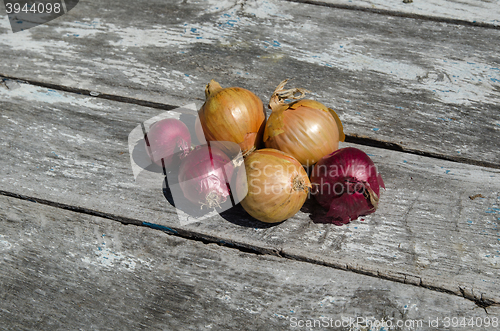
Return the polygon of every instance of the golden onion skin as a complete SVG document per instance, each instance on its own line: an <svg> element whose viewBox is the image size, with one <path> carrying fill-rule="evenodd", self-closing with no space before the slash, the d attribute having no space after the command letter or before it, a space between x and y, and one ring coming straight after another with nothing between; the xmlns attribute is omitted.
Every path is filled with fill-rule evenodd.
<svg viewBox="0 0 500 331"><path fill-rule="evenodd" d="M262 137L265 127L266 116L262 102L255 94L248 90L238 87L223 88L216 82L213 79L207 86L205 91L206 101L198 112L202 128L207 141L228 141L233 142L239 145L244 156L258 148L262 141Z"/></svg>
<svg viewBox="0 0 500 331"><path fill-rule="evenodd" d="M300 89L282 90L287 81L283 81L278 87L271 98L270 105L272 112L266 124L263 139L266 147L278 149L287 153L294 157L304 166L308 167L313 165L320 160L323 156L328 155L338 149L339 141L344 141L345 138L341 121L333 110L314 100L304 99L292 102L287 104L282 101L282 95L286 95L293 98L293 94L299 92L304 94L305 90Z"/></svg>
<svg viewBox="0 0 500 331"><path fill-rule="evenodd" d="M279 150L266 148L254 152L245 158L246 183L241 183L241 176L238 176L236 193L244 209L253 217L263 222L270 223L274 223L281 222L291 217L297 213L303 205L307 198L311 185L307 174L298 161L291 156ZM242 201L241 199L245 193L246 195Z"/></svg>

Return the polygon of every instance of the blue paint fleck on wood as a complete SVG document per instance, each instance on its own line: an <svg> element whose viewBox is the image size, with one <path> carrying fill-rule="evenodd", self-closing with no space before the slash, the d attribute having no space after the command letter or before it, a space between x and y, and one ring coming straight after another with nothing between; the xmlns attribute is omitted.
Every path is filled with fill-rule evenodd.
<svg viewBox="0 0 500 331"><path fill-rule="evenodd" d="M153 229L155 229L167 232L176 234L178 233L177 231L165 226L160 225L152 223L144 222L142 222L142 225L149 227Z"/></svg>

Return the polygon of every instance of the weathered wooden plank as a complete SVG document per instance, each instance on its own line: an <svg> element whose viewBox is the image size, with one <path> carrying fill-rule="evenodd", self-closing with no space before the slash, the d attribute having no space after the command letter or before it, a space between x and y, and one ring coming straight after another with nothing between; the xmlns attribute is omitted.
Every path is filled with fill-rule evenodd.
<svg viewBox="0 0 500 331"><path fill-rule="evenodd" d="M301 322L305 328L307 321L319 320L323 329L333 329L336 321L352 321L334 329L361 330L368 324L363 319L373 322L414 325L411 330L436 330L428 324L437 318L443 326L446 317L474 318L478 320L498 318L489 308L483 309L466 299L413 286L406 285L348 272L275 257L251 254L232 249L171 236L159 231L143 227L125 226L112 221L12 198L0 197L0 307L0 320L2 330L65 329L133 330L141 329L196 330L210 329L223 330L280 330L297 329Z"/></svg>
<svg viewBox="0 0 500 331"><path fill-rule="evenodd" d="M68 14L46 25L15 34L8 33L9 24L6 18L0 20L0 74L91 91L178 105L204 98L204 85L212 78L219 80L224 86L237 85L253 90L266 101L275 87L283 78L296 77L294 84L315 91L313 97L338 110L349 135L390 142L404 149L443 154L452 159L464 158L472 162L485 162L499 166L500 155L495 152L500 130L500 65L496 56L500 51L500 30L387 16L370 13L274 0L266 3L251 1L221 3L212 0L184 3L179 0L166 4L162 1L148 1L147 10L137 13L137 1L82 2Z"/></svg>
<svg viewBox="0 0 500 331"><path fill-rule="evenodd" d="M380 208L375 214L342 227L315 223L320 209L312 200L293 218L274 226L265 225L252 219L239 207L195 223L181 223L174 208L164 197L162 176L151 177L149 182L135 183L128 154L127 135L138 123L158 114L155 109L55 91L7 81L8 88L0 89L0 96L3 100L0 130L1 141L0 166L3 170L0 180L0 190L65 204L94 213L106 213L114 219L158 224L181 236L202 238L267 253L275 252L293 259L304 260L403 282L439 289L485 301L500 303L500 288L497 275L500 245L498 228L500 196L500 171L374 148L362 147L376 163L386 182L387 190L382 196ZM479 193L481 197L469 199Z"/></svg>
<svg viewBox="0 0 500 331"><path fill-rule="evenodd" d="M405 15L438 20L451 21L467 22L480 25L495 27L500 26L500 2L497 0L490 1L478 0L436 0L416 1L410 0L406 1L400 0L391 0L387 1L377 0L359 0L355 1L349 0L293 0L291 1L313 3L343 8L348 8L365 10L369 10L389 15Z"/></svg>

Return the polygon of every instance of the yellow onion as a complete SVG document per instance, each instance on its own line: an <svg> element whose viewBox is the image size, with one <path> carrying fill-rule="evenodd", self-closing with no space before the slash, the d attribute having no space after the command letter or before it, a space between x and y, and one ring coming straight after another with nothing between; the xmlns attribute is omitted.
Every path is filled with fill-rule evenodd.
<svg viewBox="0 0 500 331"><path fill-rule="evenodd" d="M303 205L308 196L311 185L307 173L297 160L291 156L279 150L266 148L254 152L245 158L246 183L242 183L242 176L238 176L236 185L237 196L241 201L242 195L246 194L240 205L253 217L263 222L274 223L283 221L297 213Z"/></svg>
<svg viewBox="0 0 500 331"><path fill-rule="evenodd" d="M243 155L247 155L257 148L261 144L265 123L266 116L262 102L255 94L248 90L238 87L223 88L216 81L212 80L205 88L206 101L198 112L202 128L207 141L226 141L233 142L239 145L242 151Z"/></svg>
<svg viewBox="0 0 500 331"><path fill-rule="evenodd" d="M272 111L267 122L263 138L266 147L278 149L292 155L303 165L307 167L312 165L319 161L322 157L331 153L338 149L339 142L345 139L341 122L335 111L316 101L308 99L304 99L286 103L284 99L300 99L305 96L306 90L297 88L284 90L284 87L288 80L284 80L277 87L270 100L269 107Z"/></svg>

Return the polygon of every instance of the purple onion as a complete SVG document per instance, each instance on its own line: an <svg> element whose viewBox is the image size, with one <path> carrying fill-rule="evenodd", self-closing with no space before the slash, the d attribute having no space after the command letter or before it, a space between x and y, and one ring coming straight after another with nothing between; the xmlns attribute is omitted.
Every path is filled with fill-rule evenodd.
<svg viewBox="0 0 500 331"><path fill-rule="evenodd" d="M346 224L360 216L367 215L374 212L377 208L380 195L380 187L385 188L384 183L380 174L378 174L376 166L367 154L357 148L347 147L338 150L322 158L315 166L311 175L311 182L315 190L314 195L319 204L328 210L326 216L328 221L337 225Z"/></svg>
<svg viewBox="0 0 500 331"><path fill-rule="evenodd" d="M225 202L230 193L229 188L229 183L234 171L234 167L229 157L217 147L204 145L197 147L192 151L182 160L179 171L178 178L181 189L185 197L190 201L202 207L214 208Z"/></svg>
<svg viewBox="0 0 500 331"><path fill-rule="evenodd" d="M162 167L162 159L166 168L170 167L172 164L186 156L190 152L191 144L191 138L189 130L183 122L177 119L170 118L168 119L164 119L154 123L145 137L146 145L146 151L153 162Z"/></svg>

